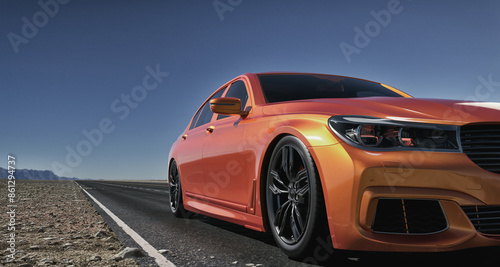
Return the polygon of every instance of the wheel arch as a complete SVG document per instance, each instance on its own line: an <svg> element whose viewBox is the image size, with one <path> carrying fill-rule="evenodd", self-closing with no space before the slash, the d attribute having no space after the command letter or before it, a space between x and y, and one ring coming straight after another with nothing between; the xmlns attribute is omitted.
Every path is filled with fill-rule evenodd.
<svg viewBox="0 0 500 267"><path fill-rule="evenodd" d="M311 150L310 142L303 142L308 139L300 132L294 128L295 131L287 131L281 132L274 136L267 146L261 160L261 166L259 172L260 177L259 182L259 186L260 206L262 215L264 230L269 233L270 228L269 224L267 208L266 187L266 183L267 173L269 166L271 157L273 152L280 140L282 140L284 137L291 136L298 138L307 148L311 156L315 169L316 174L319 181L319 186L322 192L321 193L323 200L323 204L322 208L324 213L324 219L327 220L323 223L329 224L328 219L328 215L326 207L326 193L324 190L324 182L318 169L316 156ZM326 230L330 232L330 228Z"/></svg>
<svg viewBox="0 0 500 267"><path fill-rule="evenodd" d="M274 150L276 146L280 140L287 136L294 136L285 132L274 137L271 141L267 147L262 160L260 172L259 186L260 204L264 228L267 233L270 229L269 227L267 211L266 188L266 183L267 171L269 167L270 162L269 161Z"/></svg>
<svg viewBox="0 0 500 267"><path fill-rule="evenodd" d="M169 184L170 169L172 165L173 162L175 161L177 165L177 162L174 157L170 157L168 161L167 170L167 184Z"/></svg>
<svg viewBox="0 0 500 267"><path fill-rule="evenodd" d="M314 222L314 228L316 232L314 240L315 244L319 246L328 245L326 246L334 245L327 239L331 238L329 216L326 207L325 193L322 179L316 163L316 160L311 151L311 147L304 144L300 138L290 133L281 133L273 138L267 147L263 157L260 172L259 188L260 200L260 206L262 214L263 226L266 232L270 232L272 227L269 221L267 199L267 174L273 153L282 140L287 137L294 137L305 146L305 149L309 152L315 174L316 184L320 200L317 207L319 213L315 213L319 221ZM309 255L313 249L309 249L305 255ZM323 242L323 237L328 238ZM316 242L322 242L325 244L320 244ZM321 237L321 241L317 241ZM329 252L329 248L326 248Z"/></svg>

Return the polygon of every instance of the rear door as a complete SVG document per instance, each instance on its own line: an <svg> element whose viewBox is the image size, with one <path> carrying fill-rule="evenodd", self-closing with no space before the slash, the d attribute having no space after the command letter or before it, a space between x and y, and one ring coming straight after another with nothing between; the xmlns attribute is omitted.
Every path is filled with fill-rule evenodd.
<svg viewBox="0 0 500 267"><path fill-rule="evenodd" d="M182 185L183 189L186 193L190 193L201 196L204 196L204 172L202 159L203 153L203 140L206 134L206 130L213 116L213 112L210 110L209 101L212 99L221 97L225 90L225 88L220 90L203 105L197 112L192 121L188 131L185 134L179 146L178 153L179 170L182 178Z"/></svg>

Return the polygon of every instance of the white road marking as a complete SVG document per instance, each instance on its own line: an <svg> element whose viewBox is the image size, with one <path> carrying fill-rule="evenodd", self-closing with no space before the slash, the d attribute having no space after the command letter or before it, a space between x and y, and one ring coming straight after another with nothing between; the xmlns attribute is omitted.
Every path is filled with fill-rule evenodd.
<svg viewBox="0 0 500 267"><path fill-rule="evenodd" d="M173 263L169 261L152 246L145 240L136 232L132 229L124 222L101 203L88 192L84 189L77 183L80 187L99 207L111 217L117 224L119 226L133 239L134 239L137 244L150 256L154 258L157 264L161 267L176 267Z"/></svg>

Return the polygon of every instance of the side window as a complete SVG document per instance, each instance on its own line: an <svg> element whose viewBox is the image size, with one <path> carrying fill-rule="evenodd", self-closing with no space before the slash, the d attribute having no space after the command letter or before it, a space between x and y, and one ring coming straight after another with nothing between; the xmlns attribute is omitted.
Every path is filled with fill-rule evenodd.
<svg viewBox="0 0 500 267"><path fill-rule="evenodd" d="M225 97L232 97L239 98L241 101L241 107L242 111L243 111L248 100L248 95L246 87L244 81L240 80L235 82L230 86L230 87ZM218 119L229 117L228 115L218 115Z"/></svg>
<svg viewBox="0 0 500 267"><path fill-rule="evenodd" d="M196 124L197 121L200 115L202 110L204 109L202 107L195 115L191 124L189 130L193 129Z"/></svg>
<svg viewBox="0 0 500 267"><path fill-rule="evenodd" d="M219 90L213 97L209 99L197 113L194 118L190 128L191 129L195 128L204 124L209 123L212 117L213 113L210 108L209 101L215 98L220 98L225 90L225 88L224 88L220 90Z"/></svg>

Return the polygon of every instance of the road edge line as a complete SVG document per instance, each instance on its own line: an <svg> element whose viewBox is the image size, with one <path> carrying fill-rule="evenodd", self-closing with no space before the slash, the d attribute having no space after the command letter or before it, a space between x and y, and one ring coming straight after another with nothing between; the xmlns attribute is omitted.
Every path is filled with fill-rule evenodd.
<svg viewBox="0 0 500 267"><path fill-rule="evenodd" d="M149 256L154 258L156 263L161 267L175 267L175 265L166 258L136 232L131 228L124 222L101 203L87 191L77 182L76 183L80 188L84 192L112 219L141 247Z"/></svg>

